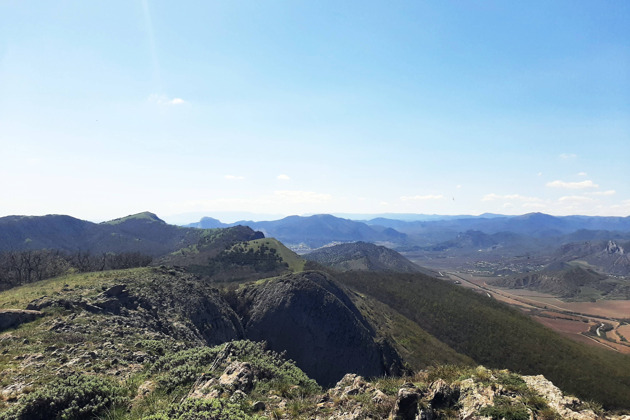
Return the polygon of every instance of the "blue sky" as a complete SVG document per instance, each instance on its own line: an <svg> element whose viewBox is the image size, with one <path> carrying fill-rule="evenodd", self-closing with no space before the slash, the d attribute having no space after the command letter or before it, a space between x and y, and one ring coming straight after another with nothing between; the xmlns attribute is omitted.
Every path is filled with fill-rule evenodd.
<svg viewBox="0 0 630 420"><path fill-rule="evenodd" d="M64 213L90 220L105 220L149 209L169 221L188 213L214 215L235 211L280 215L318 213L357 213L520 214L537 211L553 214L630 215L630 183L626 182L630 159L630 1L392 1L266 1L183 2L151 1L1 1L0 13L0 215Z"/></svg>

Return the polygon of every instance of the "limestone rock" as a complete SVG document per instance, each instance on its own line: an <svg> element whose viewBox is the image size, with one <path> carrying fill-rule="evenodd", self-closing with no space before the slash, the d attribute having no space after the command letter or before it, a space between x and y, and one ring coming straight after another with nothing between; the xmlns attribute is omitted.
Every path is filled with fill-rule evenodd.
<svg viewBox="0 0 630 420"><path fill-rule="evenodd" d="M495 392L490 387L486 387L470 378L465 380L461 381L459 388L460 392L460 397L458 402L461 406L460 411L460 418L463 420L470 420L479 418L476 414L480 409L486 406L492 406L494 403L494 398Z"/></svg>
<svg viewBox="0 0 630 420"><path fill-rule="evenodd" d="M243 392L249 392L253 388L254 374L251 365L246 362L232 362L225 370L219 379L219 384L234 391L239 390Z"/></svg>
<svg viewBox="0 0 630 420"><path fill-rule="evenodd" d="M599 418L593 411L587 410L577 411L582 403L578 398L564 395L565 394L542 375L535 376L524 376L522 377L528 386L536 391L547 400L549 406L555 410L561 415L563 419L588 420L594 420Z"/></svg>

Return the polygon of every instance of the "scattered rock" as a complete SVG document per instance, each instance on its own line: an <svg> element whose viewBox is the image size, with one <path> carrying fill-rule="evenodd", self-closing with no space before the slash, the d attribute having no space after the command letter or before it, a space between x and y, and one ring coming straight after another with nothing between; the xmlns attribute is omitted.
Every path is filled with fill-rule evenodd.
<svg viewBox="0 0 630 420"><path fill-rule="evenodd" d="M373 394L372 401L376 404L382 404L386 403L389 399L389 398L386 394L379 390L375 390Z"/></svg>

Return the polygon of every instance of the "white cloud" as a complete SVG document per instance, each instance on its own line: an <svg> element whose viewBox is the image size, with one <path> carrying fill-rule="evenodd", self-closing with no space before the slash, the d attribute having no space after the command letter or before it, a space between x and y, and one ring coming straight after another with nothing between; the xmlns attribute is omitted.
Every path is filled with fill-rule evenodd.
<svg viewBox="0 0 630 420"><path fill-rule="evenodd" d="M402 196L399 198L403 201L418 201L433 200L437 200L442 199L445 197L442 195L418 195L414 196Z"/></svg>
<svg viewBox="0 0 630 420"><path fill-rule="evenodd" d="M621 202L621 204L612 205L611 208L617 210L618 212L617 214L621 216L626 216L630 214L630 200L625 200Z"/></svg>
<svg viewBox="0 0 630 420"><path fill-rule="evenodd" d="M456 187L457 189L461 189L462 187L462 185L457 185Z"/></svg>
<svg viewBox="0 0 630 420"><path fill-rule="evenodd" d="M246 178L244 176L228 175L230 174L226 175L223 177L227 180L242 180Z"/></svg>
<svg viewBox="0 0 630 420"><path fill-rule="evenodd" d="M485 195L482 199L482 201L506 200L513 200L529 202L539 202L543 200L539 199L541 198L524 196L517 194L499 195L494 193L490 193Z"/></svg>
<svg viewBox="0 0 630 420"><path fill-rule="evenodd" d="M333 197L329 194L312 192L313 191L286 190L280 191L274 191L274 196L278 199L282 200L286 202L295 203L322 203L330 201Z"/></svg>
<svg viewBox="0 0 630 420"><path fill-rule="evenodd" d="M555 188L576 189L599 188L599 185L595 184L592 180L588 180L577 182L567 182L560 180L554 180L556 181L548 182L545 186Z"/></svg>
<svg viewBox="0 0 630 420"><path fill-rule="evenodd" d="M486 194L482 199L482 201L491 201L499 199L504 197L494 193L489 193L491 194Z"/></svg>
<svg viewBox="0 0 630 420"><path fill-rule="evenodd" d="M159 105L180 105L186 103L186 101L181 98L168 98L168 97L164 95L153 94L149 96L148 100L155 103Z"/></svg>
<svg viewBox="0 0 630 420"><path fill-rule="evenodd" d="M587 173L585 172L580 172L576 175L583 177L587 176Z"/></svg>
<svg viewBox="0 0 630 420"><path fill-rule="evenodd" d="M286 181L291 179L288 175L284 174L281 174L276 177L279 181L280 180Z"/></svg>
<svg viewBox="0 0 630 420"><path fill-rule="evenodd" d="M573 195L575 196L564 196L559 198L558 201L562 203L584 203L593 201L593 199L589 197L583 196L577 196Z"/></svg>
<svg viewBox="0 0 630 420"><path fill-rule="evenodd" d="M577 155L572 153L563 153L559 155L560 158L564 160L573 159L577 158Z"/></svg>
<svg viewBox="0 0 630 420"><path fill-rule="evenodd" d="M537 202L528 202L521 205L523 206L521 207L525 208L538 209L542 209L547 207L545 204Z"/></svg>
<svg viewBox="0 0 630 420"><path fill-rule="evenodd" d="M611 196L616 194L616 191L614 190L609 190L605 191L600 191L588 193L588 194L592 195L601 196Z"/></svg>

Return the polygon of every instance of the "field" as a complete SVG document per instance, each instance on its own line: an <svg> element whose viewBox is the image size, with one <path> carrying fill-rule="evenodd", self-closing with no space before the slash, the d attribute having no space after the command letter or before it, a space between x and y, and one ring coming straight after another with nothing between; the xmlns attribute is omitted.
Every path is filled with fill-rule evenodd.
<svg viewBox="0 0 630 420"><path fill-rule="evenodd" d="M487 283L488 277L478 276L467 273L449 271L444 278L480 292L520 309L531 316L535 320L553 330L576 341L608 349L630 355L630 344L627 340L630 336L630 300L600 300L593 302L566 302L552 295L524 289L508 289L495 287Z"/></svg>

